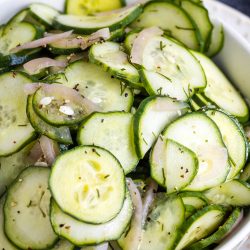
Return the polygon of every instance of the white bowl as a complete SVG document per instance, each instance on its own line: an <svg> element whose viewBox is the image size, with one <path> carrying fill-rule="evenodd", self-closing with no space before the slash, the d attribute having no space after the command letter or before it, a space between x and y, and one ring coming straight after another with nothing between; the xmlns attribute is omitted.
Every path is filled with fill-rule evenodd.
<svg viewBox="0 0 250 250"><path fill-rule="evenodd" d="M247 99L250 100L250 44L231 26L228 21L223 19L225 34L225 41L223 49L215 59L216 63L220 66L229 78ZM60 10L63 10L64 0L25 0L18 1L0 0L0 24L7 22L9 18L23 8L28 6L30 3L37 2L46 3L51 5ZM244 217L242 222L233 233L230 237L226 238L215 250L227 250L240 249L236 247L250 235L250 210ZM229 8L220 3L216 3L215 1L205 0L205 2L209 9L220 8L219 11L223 15L223 11L229 11ZM246 20L250 25L249 19L238 12L230 10L230 15L235 15L239 18ZM250 31L250 26L247 26Z"/></svg>

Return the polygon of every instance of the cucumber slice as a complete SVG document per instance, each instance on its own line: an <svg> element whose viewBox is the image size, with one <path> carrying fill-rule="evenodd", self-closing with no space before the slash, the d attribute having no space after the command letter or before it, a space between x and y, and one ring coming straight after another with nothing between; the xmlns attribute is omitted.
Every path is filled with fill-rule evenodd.
<svg viewBox="0 0 250 250"><path fill-rule="evenodd" d="M240 175L240 180L247 181L245 182L249 182L250 178L250 163L248 163L243 170L243 171Z"/></svg>
<svg viewBox="0 0 250 250"><path fill-rule="evenodd" d="M232 180L230 181L222 184L218 186L206 191L204 194L206 196L210 203L215 204L220 204L228 206L228 205L237 206L249 206L250 204L250 188L249 184L245 183L244 181L238 180Z"/></svg>
<svg viewBox="0 0 250 250"><path fill-rule="evenodd" d="M143 65L142 76L147 92L151 95L166 95L179 100L186 101L194 94L197 89L205 88L206 84L206 79L202 68L198 61L194 58L190 52L182 46L172 40L165 37L155 36L147 42L143 51L142 60L142 67Z"/></svg>
<svg viewBox="0 0 250 250"><path fill-rule="evenodd" d="M248 157L248 142L242 127L236 119L222 111L213 109L214 110L207 110L206 113L217 125L222 135L223 140L227 148L228 152L231 162L231 169L227 179L231 179L238 175L241 170L245 165L246 161Z"/></svg>
<svg viewBox="0 0 250 250"><path fill-rule="evenodd" d="M10 19L4 27L4 30L3 35L7 33L17 24L24 21L28 14L29 10L25 8L20 11Z"/></svg>
<svg viewBox="0 0 250 250"><path fill-rule="evenodd" d="M171 140L167 140L166 145L165 157L166 161L164 165L164 169L166 174L165 178L167 179L165 184L167 189L167 193L175 192L183 189L192 182L196 175L198 171L198 160L195 154L191 151L185 147L178 143Z"/></svg>
<svg viewBox="0 0 250 250"><path fill-rule="evenodd" d="M114 240L118 239L125 230L129 223L132 216L133 211L133 207L129 192L127 192L125 201L121 210L115 218L109 222L98 225L88 224L77 220L62 212L56 203L52 200L51 211L51 221L54 229L57 234L65 238L71 242L76 245L83 245L98 244L105 241Z"/></svg>
<svg viewBox="0 0 250 250"><path fill-rule="evenodd" d="M88 109L88 103L84 103L84 97L79 95L75 95L75 91L70 88L66 88L60 84L53 84L51 85L43 85L34 93L32 102L34 111L46 122L53 125L58 126L67 126L74 125L79 123L86 117L91 113Z"/></svg>
<svg viewBox="0 0 250 250"><path fill-rule="evenodd" d="M179 194L182 199L185 206L188 205L194 206L193 207L198 210L202 208L209 204L206 198L202 193L196 192L183 192Z"/></svg>
<svg viewBox="0 0 250 250"><path fill-rule="evenodd" d="M118 79L113 79L111 75L104 71L99 67L95 65L82 61L78 61L71 64L66 68L65 72L66 82L62 81L65 86L77 89L79 93L98 105L102 112L115 111L130 111L133 103L133 95L132 91L128 88L124 87L122 83Z"/></svg>
<svg viewBox="0 0 250 250"><path fill-rule="evenodd" d="M0 237L1 249L12 250L18 250L18 248L11 243L6 236L4 230L4 216L3 209L5 201L6 196L2 196L0 200Z"/></svg>
<svg viewBox="0 0 250 250"><path fill-rule="evenodd" d="M117 78L121 80L126 82L131 85L131 87L137 88L141 88L143 87L140 81L140 76L137 70L133 65L129 63L128 59L128 55L121 50L120 44L112 42L106 42L102 43L96 44L91 47L89 54L89 58L90 62L101 65L104 69Z"/></svg>
<svg viewBox="0 0 250 250"><path fill-rule="evenodd" d="M17 72L8 72L0 75L0 116L1 125L0 144L0 156L6 156L14 153L18 151L31 141L35 139L36 135L35 131L28 121L26 114L26 107L27 97L24 91L24 84L32 82L31 79L27 78L23 73Z"/></svg>
<svg viewBox="0 0 250 250"><path fill-rule="evenodd" d="M185 208L180 197L174 196L168 198L165 196L164 198L159 200L154 208L148 217L146 225L144 227L141 244L140 245L139 250L168 250L172 249L175 241L178 234L178 230L184 221Z"/></svg>
<svg viewBox="0 0 250 250"><path fill-rule="evenodd" d="M197 242L188 247L187 250L198 250L203 249L208 246L214 243L217 243L227 235L227 234L233 227L235 223L241 215L242 212L240 208L235 208L224 223L224 224L219 227L218 230L208 237L200 240L200 241Z"/></svg>
<svg viewBox="0 0 250 250"><path fill-rule="evenodd" d="M138 156L142 159L155 142L157 138L163 129L170 123L183 114L188 110L188 104L181 102L175 100L167 97L153 96L145 99L141 102L134 116L133 126L134 128L134 141L136 149Z"/></svg>
<svg viewBox="0 0 250 250"><path fill-rule="evenodd" d="M30 156L30 151L34 145L35 143L36 142L31 142L31 143L24 147L23 149L16 153L10 156L6 157L1 157L0 160L0 196L6 191L8 187L24 169L29 166L35 163L29 156Z"/></svg>
<svg viewBox="0 0 250 250"><path fill-rule="evenodd" d="M48 181L50 172L49 168L37 167L29 167L21 173L13 184L8 190L8 191L4 207L5 232L9 239L17 246L22 249L47 249L53 246L58 238L54 232L50 223L49 214L49 206L51 194L48 188Z"/></svg>
<svg viewBox="0 0 250 250"><path fill-rule="evenodd" d="M25 22L21 22L14 25L8 32L3 35L2 34L0 45L0 51L2 56L11 54L11 50L18 46L36 39L41 35L35 26L29 23Z"/></svg>
<svg viewBox="0 0 250 250"><path fill-rule="evenodd" d="M247 106L244 100L233 86L216 65L206 56L196 52L192 52L194 56L198 59L202 66L204 70L205 74L207 78L207 85L203 92L205 96L219 107L226 111L235 116L242 122L246 122L249 117L249 111Z"/></svg>
<svg viewBox="0 0 250 250"><path fill-rule="evenodd" d="M142 7L139 3L116 13L105 13L102 15L93 15L89 16L85 15L81 16L73 15L59 15L55 17L54 22L54 28L61 30L69 30L73 29L77 33L90 34L100 29L108 27L112 31L121 28L125 27L138 17L142 11Z"/></svg>
<svg viewBox="0 0 250 250"><path fill-rule="evenodd" d="M222 48L223 48L224 42L224 29L222 24L215 23L213 20L213 29L211 34L210 43L208 49L208 50L206 53L207 56L212 57L219 53Z"/></svg>
<svg viewBox="0 0 250 250"><path fill-rule="evenodd" d="M191 184L186 187L185 190L196 191L201 191L218 185L226 180L230 167L227 150L223 142L220 131L216 125L208 116L203 113L198 112L194 112L181 117L167 127L167 128L163 133L163 138L171 139L179 143L193 151L196 155L199 161L199 169L197 174Z"/></svg>
<svg viewBox="0 0 250 250"><path fill-rule="evenodd" d="M122 5L122 0L94 0L90 1L82 0L66 0L65 3L65 13L68 14L74 15L78 15L82 16L83 15L88 15L97 12L107 11L117 9L121 7Z"/></svg>
<svg viewBox="0 0 250 250"><path fill-rule="evenodd" d="M53 21L56 16L59 15L59 12L55 9L48 5L39 3L34 3L30 5L29 9L30 13L33 17L44 25L49 27L52 26Z"/></svg>
<svg viewBox="0 0 250 250"><path fill-rule="evenodd" d="M195 50L199 50L199 42L196 36L196 30L191 20L188 15L183 9L171 2L164 1L156 2L149 2L144 8L143 12L132 24L132 28L145 28L155 26L157 26L166 31L171 36L187 46L187 47Z"/></svg>
<svg viewBox="0 0 250 250"><path fill-rule="evenodd" d="M80 145L95 145L104 148L109 151L118 159L122 166L125 173L126 174L130 172L135 168L138 163L138 158L135 151L133 142L132 129L132 121L133 115L129 113L121 112L113 112L111 113L96 113L92 115L80 125L77 137L77 140Z"/></svg>
<svg viewBox="0 0 250 250"><path fill-rule="evenodd" d="M151 153L150 158L151 176L161 185L165 186L167 189L167 193L175 192L183 189L192 182L197 173L198 169L198 160L196 156L192 151L187 148L176 142L171 140L164 141L160 136Z"/></svg>
<svg viewBox="0 0 250 250"><path fill-rule="evenodd" d="M193 215L186 221L184 223L180 231L179 238L176 242L176 250L180 250L185 248L194 243L208 236L212 233L219 227L223 220L225 215L225 209L221 206L215 205L211 205L204 208Z"/></svg>
<svg viewBox="0 0 250 250"><path fill-rule="evenodd" d="M68 144L72 144L73 142L72 140L70 131L68 127L55 127L47 123L38 116L35 112L33 108L33 96L29 96L27 102L27 106L26 110L28 118L33 128L38 132L50 138L51 139L61 143Z"/></svg>
<svg viewBox="0 0 250 250"><path fill-rule="evenodd" d="M112 154L102 148L91 146L80 146L68 151L57 158L53 165L50 180L50 187L53 197L62 210L78 219L87 223L98 224L107 222L114 218L120 211L125 198L125 178L123 170L119 162Z"/></svg>
<svg viewBox="0 0 250 250"><path fill-rule="evenodd" d="M66 240L62 239L58 241L56 245L52 248L49 250L74 250L75 248L75 246L73 244Z"/></svg>
<svg viewBox="0 0 250 250"><path fill-rule="evenodd" d="M213 27L212 23L211 23L207 9L201 5L192 1L186 0L182 0L181 3L181 7L189 14L191 18L194 22L197 28L197 31L200 44L200 51L203 52L205 51L209 44L211 34Z"/></svg>

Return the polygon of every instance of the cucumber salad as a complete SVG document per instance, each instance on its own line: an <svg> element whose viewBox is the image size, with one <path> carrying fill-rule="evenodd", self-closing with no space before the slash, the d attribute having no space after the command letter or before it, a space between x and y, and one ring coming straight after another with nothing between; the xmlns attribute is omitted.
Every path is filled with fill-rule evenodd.
<svg viewBox="0 0 250 250"><path fill-rule="evenodd" d="M200 0L173 0L139 1L135 3L109 0L99 1L66 0L64 13L42 3L34 3L21 10L0 28L0 119L1 123L0 148L0 250L91 250L190 250L213 249L225 238L233 236L235 227L240 223L250 202L250 168L248 157L250 134L249 109L243 97L211 59L223 46L223 27L210 19L208 12Z"/></svg>

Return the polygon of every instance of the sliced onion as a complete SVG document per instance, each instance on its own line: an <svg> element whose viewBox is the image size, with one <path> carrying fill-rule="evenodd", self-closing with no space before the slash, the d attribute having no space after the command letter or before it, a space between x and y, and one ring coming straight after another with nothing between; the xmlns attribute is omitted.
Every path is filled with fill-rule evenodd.
<svg viewBox="0 0 250 250"><path fill-rule="evenodd" d="M38 39L30 42L25 43L22 45L16 47L11 50L12 53L16 53L22 50L27 49L31 49L40 47L45 46L48 44L52 43L65 38L69 37L72 34L73 30L62 33L56 34L52 34L43 38Z"/></svg>
<svg viewBox="0 0 250 250"><path fill-rule="evenodd" d="M36 162L40 162L42 160L43 156L43 154L39 141L37 141L32 148L30 152L28 157L30 161L36 163Z"/></svg>
<svg viewBox="0 0 250 250"><path fill-rule="evenodd" d="M24 85L24 91L27 95L31 95L35 93L37 89L41 87L44 83L28 83Z"/></svg>
<svg viewBox="0 0 250 250"><path fill-rule="evenodd" d="M34 59L28 62L23 65L24 69L30 74L34 74L40 70L46 68L54 66L57 67L66 67L67 65L67 63L63 61L56 60L46 57L42 57L44 58L40 58Z"/></svg>
<svg viewBox="0 0 250 250"><path fill-rule="evenodd" d="M111 36L109 28L103 28L91 34L88 38L88 43L95 42L99 41L100 39L104 40L108 40L110 37Z"/></svg>
<svg viewBox="0 0 250 250"><path fill-rule="evenodd" d="M137 37L134 41L131 52L131 62L134 63L141 65L142 63L142 57L144 49L148 41L154 36L159 36L163 34L163 32L160 28L156 27L151 27L143 30L139 33Z"/></svg>
<svg viewBox="0 0 250 250"><path fill-rule="evenodd" d="M139 191L134 183L131 178L127 178L128 189L129 189L132 200L134 207L134 213L131 222L130 229L128 233L124 239L126 242L124 250L138 249L139 244L142 239L142 216L143 210L142 199Z"/></svg>
<svg viewBox="0 0 250 250"><path fill-rule="evenodd" d="M57 143L54 141L45 136L41 136L41 139L40 137L39 141L46 163L50 166L52 165L55 159L59 154L60 151L59 150Z"/></svg>
<svg viewBox="0 0 250 250"><path fill-rule="evenodd" d="M142 225L144 225L146 221L147 215L148 217L149 210L153 202L155 197L155 195L156 191L157 193L158 185L154 180L150 179L148 183L145 195L143 199L142 217Z"/></svg>
<svg viewBox="0 0 250 250"><path fill-rule="evenodd" d="M92 113L95 111L100 111L100 108L95 104L91 101L85 97L82 96L79 92L74 89L64 86L61 84L45 84L41 86L42 90L44 91L47 96L53 96L53 93L55 93L60 96L64 98L66 101L66 99L71 100L80 104L84 107L85 107L85 112L88 114Z"/></svg>
<svg viewBox="0 0 250 250"><path fill-rule="evenodd" d="M110 37L111 36L109 28L103 28L93 33L87 37L79 36L73 36L57 41L57 44L63 47L78 47L82 49L83 50L87 48L93 44L102 40L108 40Z"/></svg>
<svg viewBox="0 0 250 250"><path fill-rule="evenodd" d="M163 112L166 111L181 111L183 109L188 108L188 104L183 102L173 102L173 100L171 99L168 100L164 98L163 100L162 98L157 100L156 104L153 109L155 111Z"/></svg>

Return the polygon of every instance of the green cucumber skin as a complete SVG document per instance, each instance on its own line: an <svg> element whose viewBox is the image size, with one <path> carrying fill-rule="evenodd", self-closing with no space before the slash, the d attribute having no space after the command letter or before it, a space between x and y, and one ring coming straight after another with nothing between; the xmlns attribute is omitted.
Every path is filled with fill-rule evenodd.
<svg viewBox="0 0 250 250"><path fill-rule="evenodd" d="M216 210L221 211L225 217L226 211L225 207L218 205L209 205L198 211L194 214L187 219L189 220L187 220L183 223L182 227L179 231L177 239L174 246L176 247L181 240L183 236L185 233L194 222L200 217L206 213L212 210Z"/></svg>
<svg viewBox="0 0 250 250"><path fill-rule="evenodd" d="M197 197L204 201L206 204L209 204L208 200L205 195L204 195L200 192L184 191L179 193L180 197Z"/></svg>
<svg viewBox="0 0 250 250"><path fill-rule="evenodd" d="M201 240L186 248L188 250L199 250L204 248L214 243L216 243L221 240L232 227L240 215L241 211L241 209L239 208L235 208L231 214L222 226L219 227L217 231L210 236Z"/></svg>
<svg viewBox="0 0 250 250"><path fill-rule="evenodd" d="M64 48L60 48L54 47L51 45L50 46L49 44L48 49L52 54L59 55L69 55L75 53L79 53L83 50L82 49L78 47L74 48L67 48L69 49Z"/></svg>
<svg viewBox="0 0 250 250"><path fill-rule="evenodd" d="M116 23L113 24L108 27L111 30L109 31L114 31L118 29L122 28L128 25L132 22L141 14L143 10L142 6L138 6L135 10L122 20L120 22ZM67 26L60 23L55 19L54 18L53 27L57 29L66 31L74 29L74 32L81 34L85 34L87 35L92 33L100 29L100 27L96 28L79 28L72 26Z"/></svg>

